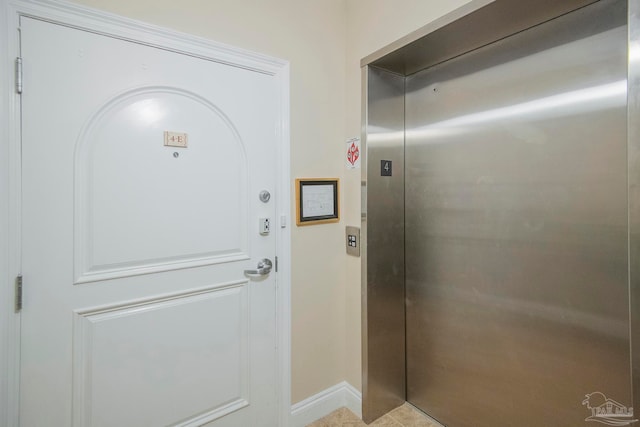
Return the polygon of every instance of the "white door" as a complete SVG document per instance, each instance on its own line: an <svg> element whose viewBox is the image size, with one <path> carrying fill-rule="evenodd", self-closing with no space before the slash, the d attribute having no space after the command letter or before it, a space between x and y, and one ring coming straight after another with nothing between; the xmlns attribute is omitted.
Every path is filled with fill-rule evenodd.
<svg viewBox="0 0 640 427"><path fill-rule="evenodd" d="M277 426L276 289L275 267L269 274L244 274L265 258L275 261L275 233L259 234L259 218L275 219L276 151L278 116L278 85L271 75L25 17L21 18L21 49L24 67L22 143L22 223L24 295L21 360L21 427L202 426ZM273 195L268 202L261 201L258 194L265 189Z"/></svg>

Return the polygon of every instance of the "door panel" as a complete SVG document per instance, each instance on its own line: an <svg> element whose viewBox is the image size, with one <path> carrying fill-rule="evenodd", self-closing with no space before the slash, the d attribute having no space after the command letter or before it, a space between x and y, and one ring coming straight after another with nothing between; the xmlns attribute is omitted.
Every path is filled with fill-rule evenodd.
<svg viewBox="0 0 640 427"><path fill-rule="evenodd" d="M446 425L460 427L508 425L531 426L588 426L594 401L585 400L585 395L596 392L631 407L629 344L626 94L626 3L621 1L603 1L406 78L406 185L407 399ZM617 416L617 422L629 422L628 413Z"/></svg>
<svg viewBox="0 0 640 427"><path fill-rule="evenodd" d="M275 258L275 235L258 235L258 217L275 218L276 128L279 121L277 81L270 75L24 17L21 26L25 88L22 99L23 119L23 276L26 283L22 316L21 426L157 426L162 425L277 426L275 272L262 276L246 276L243 271L255 268L261 258ZM165 131L187 136L187 147L165 146ZM274 195L267 204L258 199L261 189Z"/></svg>
<svg viewBox="0 0 640 427"><path fill-rule="evenodd" d="M142 88L119 95L89 119L78 141L74 168L76 180L75 209L77 282L170 268L187 263L191 265L204 265L248 257L246 232L248 191L247 184L247 160L243 142L230 120L214 105L194 93L168 88ZM186 148L167 147L157 143L166 130L189 130Z"/></svg>
<svg viewBox="0 0 640 427"><path fill-rule="evenodd" d="M247 367L248 361L248 282L238 282L185 294L74 313L74 396L73 405L75 424L85 426L94 425L115 426L125 420L132 425L169 425L178 420L188 420L187 425L201 425L198 421L216 419L233 411L247 406L249 398ZM154 396L140 399L131 396Z"/></svg>

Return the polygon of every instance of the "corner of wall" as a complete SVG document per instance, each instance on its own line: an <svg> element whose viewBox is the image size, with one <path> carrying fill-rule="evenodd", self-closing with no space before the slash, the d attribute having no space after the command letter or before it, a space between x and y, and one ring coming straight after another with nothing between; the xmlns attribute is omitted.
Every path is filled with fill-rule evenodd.
<svg viewBox="0 0 640 427"><path fill-rule="evenodd" d="M341 382L310 397L292 406L291 415L291 427L303 427L321 418L342 407L346 407L361 418L361 393L347 382Z"/></svg>

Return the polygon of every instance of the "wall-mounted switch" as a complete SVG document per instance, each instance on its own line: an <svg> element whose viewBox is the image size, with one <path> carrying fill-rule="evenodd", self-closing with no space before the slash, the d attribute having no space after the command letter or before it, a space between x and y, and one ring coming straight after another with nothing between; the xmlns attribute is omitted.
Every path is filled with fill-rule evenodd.
<svg viewBox="0 0 640 427"><path fill-rule="evenodd" d="M356 256L360 256L360 228L351 226L346 226L346 250L347 254Z"/></svg>
<svg viewBox="0 0 640 427"><path fill-rule="evenodd" d="M260 218L259 221L259 233L262 235L268 235L270 232L271 226L270 219L268 218Z"/></svg>

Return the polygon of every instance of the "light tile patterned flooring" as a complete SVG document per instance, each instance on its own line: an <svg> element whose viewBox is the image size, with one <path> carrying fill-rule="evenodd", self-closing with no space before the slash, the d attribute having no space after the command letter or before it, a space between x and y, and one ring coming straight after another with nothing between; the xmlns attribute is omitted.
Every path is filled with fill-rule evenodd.
<svg viewBox="0 0 640 427"><path fill-rule="evenodd" d="M374 427L441 427L440 425L430 420L416 410L410 404L405 404L386 414L367 426ZM309 427L366 427L367 425L357 416L352 412L346 408L341 408L328 415L306 426Z"/></svg>

